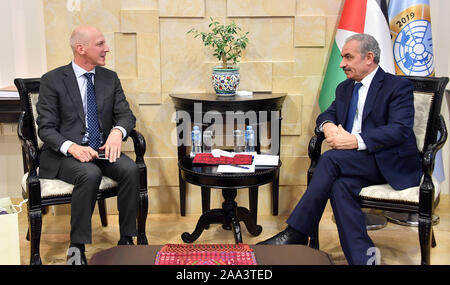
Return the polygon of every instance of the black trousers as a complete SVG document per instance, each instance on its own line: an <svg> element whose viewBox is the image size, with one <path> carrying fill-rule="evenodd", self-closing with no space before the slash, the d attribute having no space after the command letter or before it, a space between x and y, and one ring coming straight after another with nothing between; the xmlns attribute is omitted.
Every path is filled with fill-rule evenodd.
<svg viewBox="0 0 450 285"><path fill-rule="evenodd" d="M138 207L139 183L139 174L137 164L127 156L123 154L113 164L106 160L95 160L91 162L83 163L72 157L64 157L59 170L57 178L74 185L71 204L71 229L70 238L72 243L88 244L92 243L92 234L91 219L95 206L97 194L102 176L106 176L118 182L118 190L117 205L119 213L119 218L120 234L128 236L137 236L136 220Z"/></svg>

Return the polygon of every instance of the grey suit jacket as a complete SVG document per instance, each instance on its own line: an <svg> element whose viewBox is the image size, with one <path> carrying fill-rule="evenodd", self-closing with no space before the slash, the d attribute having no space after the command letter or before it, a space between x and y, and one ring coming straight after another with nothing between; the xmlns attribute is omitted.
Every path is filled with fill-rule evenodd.
<svg viewBox="0 0 450 285"><path fill-rule="evenodd" d="M40 156L40 167L39 174L41 178L55 178L59 170L61 158L65 156L60 151L61 145L68 139L80 145L86 129L85 114L76 77L71 63L44 74L41 79L38 102L36 106L38 114L37 122L38 126L38 135L44 143ZM128 134L134 129L136 120L125 97L119 78L115 72L102 67L96 67L95 84L97 107L100 128L103 134L103 140L105 142L113 126L122 126Z"/></svg>

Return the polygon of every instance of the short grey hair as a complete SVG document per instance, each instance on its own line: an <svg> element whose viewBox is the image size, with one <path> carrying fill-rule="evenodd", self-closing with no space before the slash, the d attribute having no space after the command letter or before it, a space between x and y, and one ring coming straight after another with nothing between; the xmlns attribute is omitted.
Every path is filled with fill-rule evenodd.
<svg viewBox="0 0 450 285"><path fill-rule="evenodd" d="M354 34L346 39L344 43L347 43L352 40L357 40L360 44L360 53L362 57L366 56L368 52L372 52L374 55L374 61L377 65L379 63L381 51L378 43L374 37L368 34Z"/></svg>

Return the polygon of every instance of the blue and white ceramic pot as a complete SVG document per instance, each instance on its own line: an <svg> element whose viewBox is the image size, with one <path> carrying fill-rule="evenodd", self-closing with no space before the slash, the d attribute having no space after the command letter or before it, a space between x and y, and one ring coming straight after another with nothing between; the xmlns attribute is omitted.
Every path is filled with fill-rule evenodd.
<svg viewBox="0 0 450 285"><path fill-rule="evenodd" d="M234 96L238 87L240 81L239 72L239 67L233 67L225 69L219 67L214 67L212 74L212 81L213 87L215 91L218 96Z"/></svg>

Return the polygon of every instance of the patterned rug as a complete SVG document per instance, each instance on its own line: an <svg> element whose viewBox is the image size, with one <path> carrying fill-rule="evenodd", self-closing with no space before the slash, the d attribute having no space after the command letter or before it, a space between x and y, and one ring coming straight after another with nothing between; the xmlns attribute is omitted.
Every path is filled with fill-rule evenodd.
<svg viewBox="0 0 450 285"><path fill-rule="evenodd" d="M157 254L156 258L155 265L257 265L253 250L246 244L165 244Z"/></svg>

